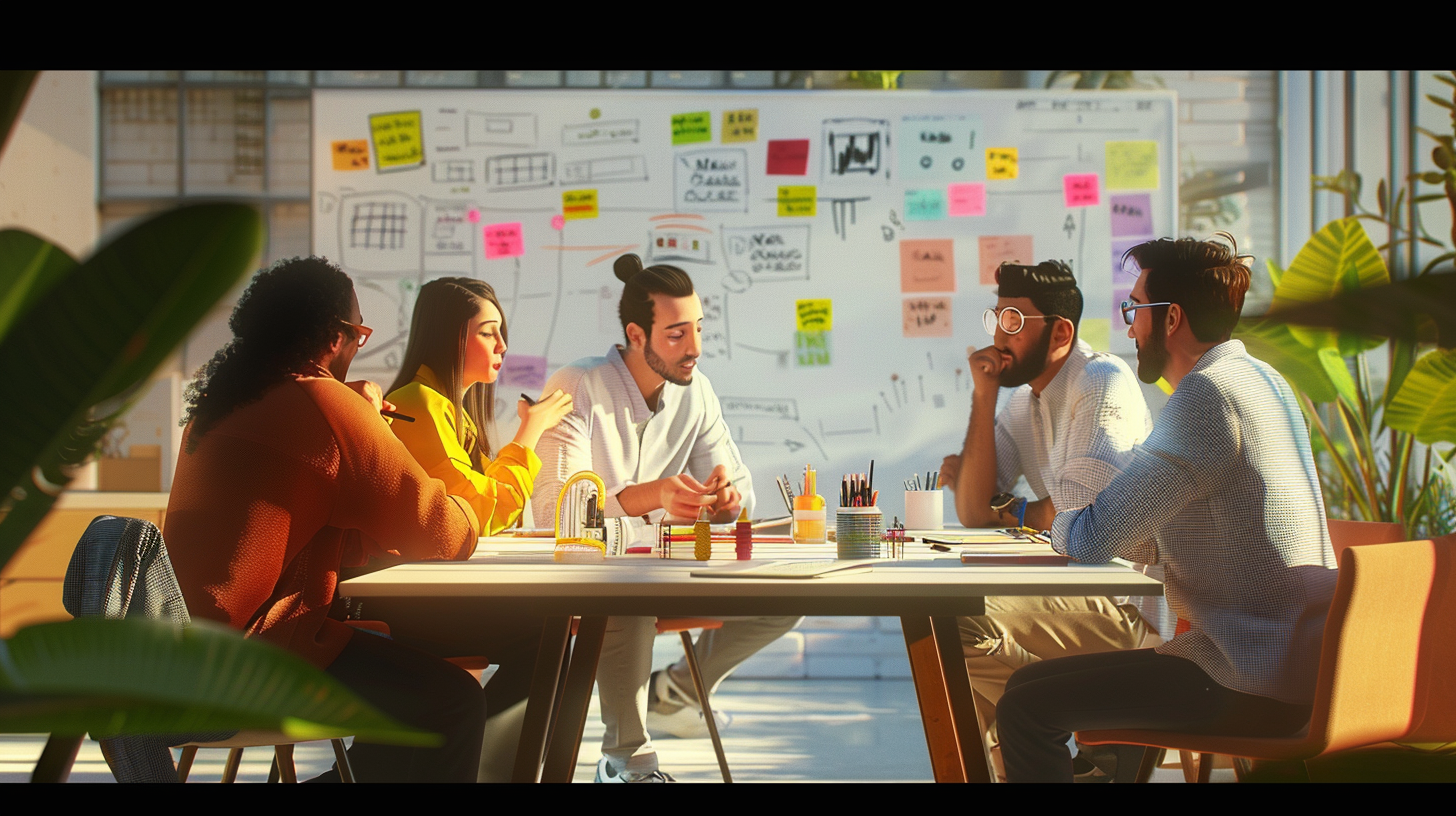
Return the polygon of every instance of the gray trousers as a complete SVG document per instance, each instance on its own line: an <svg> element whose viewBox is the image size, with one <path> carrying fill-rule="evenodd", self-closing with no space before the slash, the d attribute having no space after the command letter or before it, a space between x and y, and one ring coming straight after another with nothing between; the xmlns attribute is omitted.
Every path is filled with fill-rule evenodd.
<svg viewBox="0 0 1456 816"><path fill-rule="evenodd" d="M653 641L656 636L656 619L652 617L609 617L597 672L598 691L605 730L602 751L618 771L649 772L657 769L658 761L646 725ZM793 616L725 618L722 629L702 631L695 645L696 655L710 694L742 662L795 627L802 618ZM680 686L691 693L694 686L684 657L669 669Z"/></svg>

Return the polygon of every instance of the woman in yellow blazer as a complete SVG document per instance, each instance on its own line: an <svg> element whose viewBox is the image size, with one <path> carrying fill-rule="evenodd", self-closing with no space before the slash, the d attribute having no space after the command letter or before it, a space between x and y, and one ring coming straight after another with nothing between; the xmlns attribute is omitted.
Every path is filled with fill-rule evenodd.
<svg viewBox="0 0 1456 816"><path fill-rule="evenodd" d="M528 500L541 463L533 449L543 433L572 410L572 398L558 390L534 404L518 399L517 410L521 422L514 439L493 456L486 432L493 425L494 387L507 347L507 331L498 299L489 284L471 278L449 277L430 281L420 288L414 309L410 334L401 369L387 396L398 412L415 418L415 422L394 421L392 427L396 435L430 476L443 480L449 493L469 501L478 518L482 535L491 535L515 524Z"/></svg>

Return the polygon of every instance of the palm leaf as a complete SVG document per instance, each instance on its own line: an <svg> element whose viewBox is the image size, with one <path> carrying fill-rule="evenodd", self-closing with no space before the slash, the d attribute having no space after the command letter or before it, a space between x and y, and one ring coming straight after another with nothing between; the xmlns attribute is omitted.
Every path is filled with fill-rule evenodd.
<svg viewBox="0 0 1456 816"><path fill-rule="evenodd" d="M61 249L27 232L16 230L2 230L0 234L0 341L5 337L11 325L59 281L76 267L76 261Z"/></svg>
<svg viewBox="0 0 1456 816"><path fill-rule="evenodd" d="M1320 357L1319 349L1307 345L1314 338L1297 336L1289 325L1281 321L1264 318L1244 318L1236 326L1233 337L1242 341L1250 354L1274 367L1294 388L1318 403L1333 402L1340 391L1331 380L1330 369ZM1324 348L1339 355L1332 342L1327 342Z"/></svg>
<svg viewBox="0 0 1456 816"><path fill-rule="evenodd" d="M82 462L132 393L185 337L195 324L245 274L260 245L261 219L251 207L233 204L204 204L166 212L128 232L71 271L39 299L14 324L0 344L0 381L17 384L0 404L0 501L0 564L4 563L43 517L70 478L65 467Z"/></svg>
<svg viewBox="0 0 1456 816"><path fill-rule="evenodd" d="M238 632L210 622L195 622L183 630L163 621L82 619L21 628L9 641L0 641L0 732L90 733L94 736L125 734L164 734L242 729L280 730L299 740L355 735L375 741L412 745L439 745L439 737L401 725L378 711L338 681L294 655L261 641L244 639Z"/></svg>
<svg viewBox="0 0 1456 816"><path fill-rule="evenodd" d="M1456 442L1456 349L1438 349L1426 354L1417 360L1385 411L1384 418L1386 426L1413 434L1419 442L1429 445L1438 442Z"/></svg>
<svg viewBox="0 0 1456 816"><path fill-rule="evenodd" d="M1389 273L1380 254L1355 218L1346 218L1329 223L1309 239L1280 277L1274 291L1271 312L1306 303L1325 301L1339 294L1389 282ZM1349 333L1339 333L1332 337L1346 357L1379 345L1382 340ZM1294 329L1296 335L1306 335L1311 348L1324 346L1330 334L1322 330Z"/></svg>
<svg viewBox="0 0 1456 816"><path fill-rule="evenodd" d="M0 71L0 153L4 150L15 123L19 119L26 100L38 75L38 71L8 71Z"/></svg>

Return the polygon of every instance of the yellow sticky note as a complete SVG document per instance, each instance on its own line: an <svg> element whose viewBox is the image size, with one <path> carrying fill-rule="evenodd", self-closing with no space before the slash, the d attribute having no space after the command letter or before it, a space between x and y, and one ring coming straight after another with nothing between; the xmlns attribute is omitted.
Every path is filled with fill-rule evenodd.
<svg viewBox="0 0 1456 816"><path fill-rule="evenodd" d="M562 196L564 219L568 220L597 218L599 213L597 189L580 189L563 191Z"/></svg>
<svg viewBox="0 0 1456 816"><path fill-rule="evenodd" d="M801 299L796 301L796 324L797 330L802 332L815 331L832 331L832 299Z"/></svg>
<svg viewBox="0 0 1456 816"><path fill-rule="evenodd" d="M757 140L758 109L741 109L724 111L721 142L725 143L736 142L751 142Z"/></svg>
<svg viewBox="0 0 1456 816"><path fill-rule="evenodd" d="M1110 318L1083 318L1080 322L1078 333L1079 337L1090 345L1095 351L1110 351Z"/></svg>
<svg viewBox="0 0 1456 816"><path fill-rule="evenodd" d="M369 168L369 142L366 138L357 140L343 140L331 142L332 169L336 171L349 171L365 169Z"/></svg>
<svg viewBox="0 0 1456 816"><path fill-rule="evenodd" d="M777 216L816 216L816 186L779 186L777 198Z"/></svg>
<svg viewBox="0 0 1456 816"><path fill-rule="evenodd" d="M369 116L370 131L376 154L376 166L380 172L418 167L424 164L424 151L420 110L377 114Z"/></svg>
<svg viewBox="0 0 1456 816"><path fill-rule="evenodd" d="M1015 179L1018 175L1018 148L987 148L986 153L986 179Z"/></svg>
<svg viewBox="0 0 1456 816"><path fill-rule="evenodd" d="M1159 147L1157 141L1110 141L1105 143L1106 188L1110 190L1123 189L1157 189L1159 185Z"/></svg>

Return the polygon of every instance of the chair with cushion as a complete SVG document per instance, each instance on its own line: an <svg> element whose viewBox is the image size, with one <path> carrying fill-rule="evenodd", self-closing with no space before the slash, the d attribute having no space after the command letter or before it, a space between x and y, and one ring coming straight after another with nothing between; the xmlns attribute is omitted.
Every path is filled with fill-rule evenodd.
<svg viewBox="0 0 1456 816"><path fill-rule="evenodd" d="M1304 733L1282 738L1251 738L1136 729L1115 729L1081 732L1078 739L1089 744L1134 744L1148 746L1140 779L1147 780L1159 749L1225 754L1254 760L1303 763L1314 778L1357 749L1386 746L1391 743L1445 743L1456 741L1456 639L1449 634L1456 629L1456 534L1437 539L1351 547L1342 553L1337 587L1325 626L1311 722Z"/></svg>

